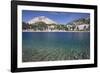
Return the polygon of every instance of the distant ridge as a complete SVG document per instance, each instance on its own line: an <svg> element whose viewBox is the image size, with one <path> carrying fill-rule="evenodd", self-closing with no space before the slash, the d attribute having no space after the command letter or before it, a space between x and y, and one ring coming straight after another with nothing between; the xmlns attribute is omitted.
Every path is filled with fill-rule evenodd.
<svg viewBox="0 0 100 73"><path fill-rule="evenodd" d="M86 24L90 24L90 18L89 17L87 18L82 18L74 20L66 24L69 25L76 25L74 24L79 25Z"/></svg>

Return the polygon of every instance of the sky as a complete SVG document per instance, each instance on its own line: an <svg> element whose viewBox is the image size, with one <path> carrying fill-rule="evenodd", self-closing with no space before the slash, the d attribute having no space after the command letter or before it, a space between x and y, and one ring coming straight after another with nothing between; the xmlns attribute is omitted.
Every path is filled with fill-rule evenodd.
<svg viewBox="0 0 100 73"><path fill-rule="evenodd" d="M50 12L46 11L37 11L27 10L23 10L22 13L22 21L27 22L32 19L36 17L43 16L44 16L51 19L52 20L60 24L66 24L74 20L81 18L85 18L90 17L90 14L88 13L83 13L69 12L52 12L48 11Z"/></svg>

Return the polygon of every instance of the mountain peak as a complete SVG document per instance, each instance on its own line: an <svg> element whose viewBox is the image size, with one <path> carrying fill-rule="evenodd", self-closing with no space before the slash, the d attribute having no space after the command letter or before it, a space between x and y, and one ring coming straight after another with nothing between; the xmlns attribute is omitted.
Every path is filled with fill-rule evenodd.
<svg viewBox="0 0 100 73"><path fill-rule="evenodd" d="M58 24L56 22L49 18L45 16L37 16L39 17L35 17L27 22L30 24L33 24L37 22L43 22L47 24Z"/></svg>

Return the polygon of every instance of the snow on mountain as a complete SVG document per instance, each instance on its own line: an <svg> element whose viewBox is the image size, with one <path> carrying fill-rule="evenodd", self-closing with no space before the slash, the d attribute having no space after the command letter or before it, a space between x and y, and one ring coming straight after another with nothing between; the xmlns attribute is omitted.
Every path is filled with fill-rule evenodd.
<svg viewBox="0 0 100 73"><path fill-rule="evenodd" d="M40 17L36 17L28 21L29 24L33 24L37 22L43 22L47 24L56 24L58 23L44 16L38 16Z"/></svg>

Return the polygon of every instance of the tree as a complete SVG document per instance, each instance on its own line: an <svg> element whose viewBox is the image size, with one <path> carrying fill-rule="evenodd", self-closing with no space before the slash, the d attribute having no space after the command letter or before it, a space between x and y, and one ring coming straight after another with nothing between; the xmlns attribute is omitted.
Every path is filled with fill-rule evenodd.
<svg viewBox="0 0 100 73"><path fill-rule="evenodd" d="M86 30L86 26L85 25L83 30L85 31Z"/></svg>
<svg viewBox="0 0 100 73"><path fill-rule="evenodd" d="M29 29L29 24L24 22L22 22L22 29L25 29L23 30Z"/></svg>
<svg viewBox="0 0 100 73"><path fill-rule="evenodd" d="M72 27L72 30L74 30L76 26L74 24Z"/></svg>
<svg viewBox="0 0 100 73"><path fill-rule="evenodd" d="M48 27L46 23L42 22L36 22L38 23L34 23L38 26L36 28L39 30L46 30Z"/></svg>
<svg viewBox="0 0 100 73"><path fill-rule="evenodd" d="M79 30L78 26L77 28L76 28L78 32Z"/></svg>

